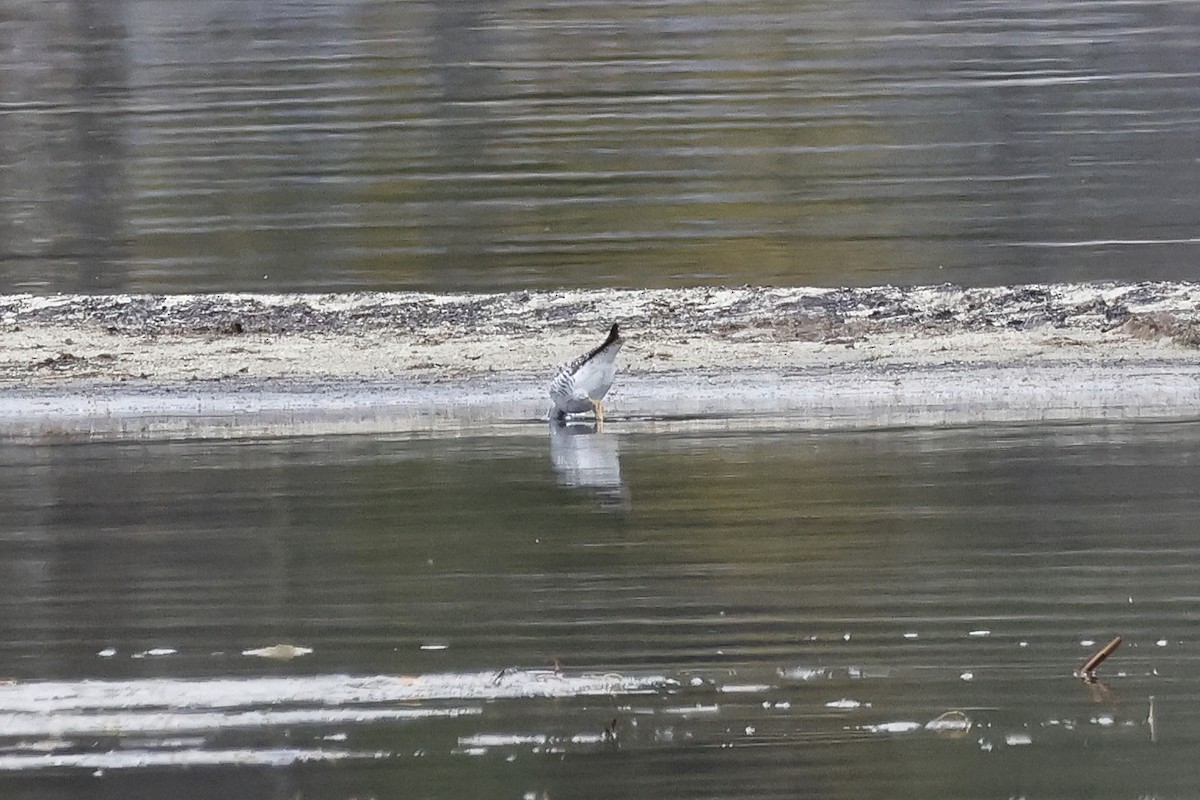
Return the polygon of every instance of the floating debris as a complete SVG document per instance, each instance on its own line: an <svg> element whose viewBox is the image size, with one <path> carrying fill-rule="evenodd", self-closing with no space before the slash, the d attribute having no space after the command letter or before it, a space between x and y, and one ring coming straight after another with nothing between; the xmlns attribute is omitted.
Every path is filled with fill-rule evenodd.
<svg viewBox="0 0 1200 800"><path fill-rule="evenodd" d="M864 704L862 702L847 698L827 702L824 704L826 708L845 709L855 709L863 707L870 707L869 703Z"/></svg>
<svg viewBox="0 0 1200 800"><path fill-rule="evenodd" d="M720 706L714 704L706 705L698 703L693 706L683 706L665 707L660 710L662 714L680 715L685 716L720 714Z"/></svg>
<svg viewBox="0 0 1200 800"><path fill-rule="evenodd" d="M162 648L154 648L132 654L130 658L139 659L149 657L162 657L177 654L177 649L164 647Z"/></svg>
<svg viewBox="0 0 1200 800"><path fill-rule="evenodd" d="M272 646L241 651L243 656L259 657L277 660L289 660L310 654L314 652L312 648L288 644L279 644Z"/></svg>
<svg viewBox="0 0 1200 800"><path fill-rule="evenodd" d="M913 732L919 730L923 727L920 723L908 721L896 721L870 725L860 726L860 729L873 733L904 734Z"/></svg>
<svg viewBox="0 0 1200 800"><path fill-rule="evenodd" d="M824 679L833 677L830 670L826 668L817 668L795 667L788 669L781 669L777 670L777 674L783 678L793 680L810 681L818 679Z"/></svg>
<svg viewBox="0 0 1200 800"><path fill-rule="evenodd" d="M717 688L717 692L728 694L757 694L770 691L776 687L765 684L726 684Z"/></svg>
<svg viewBox="0 0 1200 800"><path fill-rule="evenodd" d="M482 733L459 737L457 747L452 751L455 755L484 756L497 749L526 749L534 753L564 753L569 746L592 746L604 744L614 745L613 741L607 738L606 734L578 733L568 736L554 736L542 734Z"/></svg>
<svg viewBox="0 0 1200 800"><path fill-rule="evenodd" d="M928 731L953 738L964 736L972 729L973 721L965 713L959 710L951 710L944 713L926 723L924 727Z"/></svg>

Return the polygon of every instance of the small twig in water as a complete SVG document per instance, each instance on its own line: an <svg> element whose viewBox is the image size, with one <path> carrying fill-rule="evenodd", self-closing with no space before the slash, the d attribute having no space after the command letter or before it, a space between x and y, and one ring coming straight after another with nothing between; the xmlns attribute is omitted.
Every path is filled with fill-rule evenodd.
<svg viewBox="0 0 1200 800"><path fill-rule="evenodd" d="M1149 708L1147 720L1150 733L1150 741L1153 743L1157 743L1157 736L1155 712L1155 696L1149 696Z"/></svg>
<svg viewBox="0 0 1200 800"><path fill-rule="evenodd" d="M1095 681L1095 672L1104 661L1114 652L1118 649L1122 642L1122 637L1117 636L1101 649L1092 656L1076 673L1079 677L1088 682Z"/></svg>
<svg viewBox="0 0 1200 800"><path fill-rule="evenodd" d="M617 733L618 723L618 719L614 717L605 725L603 736L603 740L607 743L615 747L619 747L619 743Z"/></svg>

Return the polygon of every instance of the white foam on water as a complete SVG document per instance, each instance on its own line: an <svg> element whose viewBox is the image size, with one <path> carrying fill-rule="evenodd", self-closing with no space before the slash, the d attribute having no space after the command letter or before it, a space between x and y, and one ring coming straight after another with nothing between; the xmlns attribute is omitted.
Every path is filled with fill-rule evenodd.
<svg viewBox="0 0 1200 800"><path fill-rule="evenodd" d="M727 684L717 688L720 693L735 694L746 693L746 694L767 692L777 688L766 684Z"/></svg>
<svg viewBox="0 0 1200 800"><path fill-rule="evenodd" d="M515 734L481 733L458 738L458 745L465 749L522 746L537 746L544 745L550 740L546 734Z"/></svg>
<svg viewBox="0 0 1200 800"><path fill-rule="evenodd" d="M908 721L897 721L893 722L888 722L872 725L860 726L860 729L868 731L872 733L905 734L919 730L923 727L920 723Z"/></svg>
<svg viewBox="0 0 1200 800"><path fill-rule="evenodd" d="M205 732L235 729L267 728L300 725L350 724L480 715L481 707L421 708L361 708L245 711L237 713L195 713L186 711L97 713L93 714L65 714L13 713L0 715L0 734L7 736L93 736L162 733Z"/></svg>
<svg viewBox="0 0 1200 800"><path fill-rule="evenodd" d="M862 702L847 698L843 698L841 699L827 702L824 704L826 708L845 709L855 709L865 706Z"/></svg>
<svg viewBox="0 0 1200 800"><path fill-rule="evenodd" d="M313 705L325 708L347 705L446 700L468 701L513 698L556 698L658 693L678 688L678 682L659 675L633 676L616 673L567 674L550 670L513 670L496 672L363 676L337 675L261 678L175 679L20 682L0 686L0 714L21 712L39 714L149 709L186 709L190 711L264 706Z"/></svg>
<svg viewBox="0 0 1200 800"><path fill-rule="evenodd" d="M90 753L35 755L0 755L0 771L28 771L71 768L95 770L231 765L256 766L288 766L296 763L326 761L375 759L389 757L388 753L295 748L269 749L185 750L172 751L150 750L126 750Z"/></svg>
<svg viewBox="0 0 1200 800"><path fill-rule="evenodd" d="M482 715L484 702L499 698L552 698L661 694L680 688L678 682L656 675L632 676L615 673L566 674L558 671L508 669L498 672L363 676L325 675L303 677L20 682L0 685L0 771L77 768L100 772L110 769L212 765L286 765L298 762L390 757L385 753L326 748L210 749L206 747L221 731L315 728L314 736L325 745L348 741L353 726ZM521 741L543 750L603 742L601 732L549 739L503 739L510 746ZM466 739L458 752L480 755L498 742ZM703 708L690 708L685 713L706 713Z"/></svg>
<svg viewBox="0 0 1200 800"><path fill-rule="evenodd" d="M697 704L693 706L683 706L665 707L661 709L661 713L666 714L676 714L685 716L719 714L721 708L717 705L707 705Z"/></svg>

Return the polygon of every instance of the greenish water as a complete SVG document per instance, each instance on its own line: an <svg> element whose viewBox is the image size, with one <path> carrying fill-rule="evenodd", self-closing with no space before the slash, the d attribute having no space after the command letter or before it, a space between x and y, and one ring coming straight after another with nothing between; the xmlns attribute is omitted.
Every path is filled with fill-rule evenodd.
<svg viewBox="0 0 1200 800"><path fill-rule="evenodd" d="M841 0L699 2L695 0L467 3L376 0L9 0L0 11L0 268L6 291L312 291L370 289L499 290L567 286L739 284L844 285L1167 279L1195 278L1200 215L1194 196L1200 177L1195 141L1200 94L1200 4L1160 0L848 2Z"/></svg>
<svg viewBox="0 0 1200 800"><path fill-rule="evenodd" d="M13 682L0 687L0 794L18 798L293 797L1096 797L1187 796L1197 784L1197 592L1200 426L1185 423L822 433L654 431L643 423L555 431L536 423L455 436L289 438L236 442L10 444L0 448L0 674ZM1115 634L1125 641L1088 686L1071 672ZM313 650L288 662L246 654L278 643Z"/></svg>

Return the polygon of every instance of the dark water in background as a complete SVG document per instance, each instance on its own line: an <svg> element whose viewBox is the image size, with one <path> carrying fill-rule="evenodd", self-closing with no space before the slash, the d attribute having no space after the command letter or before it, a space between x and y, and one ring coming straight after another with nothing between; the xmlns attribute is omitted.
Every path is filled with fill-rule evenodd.
<svg viewBox="0 0 1200 800"><path fill-rule="evenodd" d="M1200 679L1196 675L1200 428L1193 423L839 433L742 433L628 424L555 436L533 423L454 437L333 437L224 442L22 444L0 448L0 674L17 682L0 686L0 794L6 797L440 797L1189 797L1200 783ZM1126 642L1100 671L1104 684L1085 686L1070 671L1116 633ZM242 654L279 642L312 647L313 653L286 663ZM947 731L925 727L949 711ZM604 738L616 718L617 742Z"/></svg>
<svg viewBox="0 0 1200 800"><path fill-rule="evenodd" d="M1200 163L1200 4L1173 0L794 2L393 2L389 0L9 0L0 11L0 274L7 291L465 289L716 283L846 284L1195 278L1198 252Z"/></svg>

